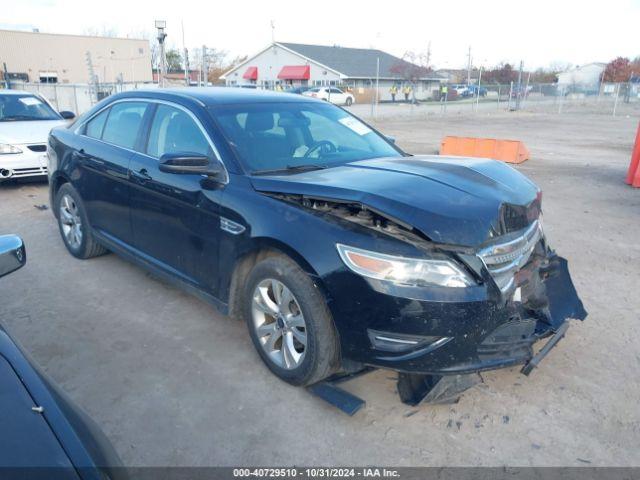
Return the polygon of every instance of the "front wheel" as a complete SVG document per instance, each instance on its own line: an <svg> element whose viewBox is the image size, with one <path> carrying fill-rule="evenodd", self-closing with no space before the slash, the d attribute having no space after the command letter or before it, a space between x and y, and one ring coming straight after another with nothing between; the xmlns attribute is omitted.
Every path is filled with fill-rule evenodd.
<svg viewBox="0 0 640 480"><path fill-rule="evenodd" d="M262 260L253 268L246 283L243 299L245 317L253 343L263 361L272 372L283 380L294 385L311 385L329 376L339 368L339 347L337 334L323 294L307 274L291 259L283 255L274 255Z"/></svg>

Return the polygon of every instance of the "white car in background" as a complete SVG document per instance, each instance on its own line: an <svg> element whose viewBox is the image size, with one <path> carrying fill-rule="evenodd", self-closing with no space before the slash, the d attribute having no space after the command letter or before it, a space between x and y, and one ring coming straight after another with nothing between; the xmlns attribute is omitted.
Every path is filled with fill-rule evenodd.
<svg viewBox="0 0 640 480"><path fill-rule="evenodd" d="M66 124L68 120L72 119L76 116L71 112L65 111L58 113L53 108L46 100L39 95L24 91L12 90L0 90L0 182L12 178L20 178L36 176L42 176L47 174L47 141L50 130L55 127Z"/></svg>
<svg viewBox="0 0 640 480"><path fill-rule="evenodd" d="M318 98L334 104L350 106L356 101L352 94L345 92L338 88L334 87L314 87L302 93L302 95Z"/></svg>

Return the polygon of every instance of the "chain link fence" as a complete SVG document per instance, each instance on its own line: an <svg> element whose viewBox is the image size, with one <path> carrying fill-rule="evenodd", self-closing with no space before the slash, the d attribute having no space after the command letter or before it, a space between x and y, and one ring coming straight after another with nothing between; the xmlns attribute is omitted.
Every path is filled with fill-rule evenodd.
<svg viewBox="0 0 640 480"><path fill-rule="evenodd" d="M499 111L524 111L546 113L581 113L614 115L640 114L640 83L605 83L593 85L564 85L553 83L524 84L519 87L515 84L490 84L475 86L447 85L445 94L444 85L429 98L420 100L416 103L403 101L375 103L371 100L365 105L361 104L351 107L357 114L368 117L383 117L429 114L464 114L487 113ZM367 99L375 98L375 88L368 92Z"/></svg>
<svg viewBox="0 0 640 480"><path fill-rule="evenodd" d="M116 83L92 85L86 84L54 84L40 83L10 82L10 88L16 90L21 90L39 94L51 103L52 106L58 111L68 110L77 114L81 114L88 110L97 102L113 94L141 88L157 88L157 84L143 83Z"/></svg>
<svg viewBox="0 0 640 480"><path fill-rule="evenodd" d="M407 102L400 94L396 102L378 100L389 97L382 88L357 88L356 103L350 109L358 115L371 118L408 115L435 114L458 114L489 113L493 111L513 111L517 110L559 114L576 112L615 115L640 113L640 83L602 83L597 85L524 84L519 87L515 84L490 84L475 86L446 85L446 96L443 88L436 86L424 95L417 96L414 103L412 95ZM12 82L11 88L38 93L46 98L58 111L67 110L82 114L98 101L112 94L142 88L157 88L157 84L145 83L121 83L92 85L84 84L55 84ZM353 89L343 85L343 88L356 93Z"/></svg>

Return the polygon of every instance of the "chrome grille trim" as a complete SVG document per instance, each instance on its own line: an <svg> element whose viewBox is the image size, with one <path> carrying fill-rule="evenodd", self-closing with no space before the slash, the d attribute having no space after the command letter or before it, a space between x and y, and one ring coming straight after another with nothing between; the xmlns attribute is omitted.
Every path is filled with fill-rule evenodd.
<svg viewBox="0 0 640 480"><path fill-rule="evenodd" d="M478 255L502 292L508 291L511 287L513 283L515 274L520 268L526 264L537 244L543 235L542 228L540 221L536 219L527 229L522 235L510 241L491 245L479 251Z"/></svg>

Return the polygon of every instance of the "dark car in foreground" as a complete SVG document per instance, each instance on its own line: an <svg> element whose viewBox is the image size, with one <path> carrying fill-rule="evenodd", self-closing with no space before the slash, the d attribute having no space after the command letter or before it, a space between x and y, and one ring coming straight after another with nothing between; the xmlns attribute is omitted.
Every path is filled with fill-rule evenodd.
<svg viewBox="0 0 640 480"><path fill-rule="evenodd" d="M0 479L69 479L98 480L126 478L126 473L112 446L95 423L70 400L40 369L0 324ZM0 278L25 265L26 260L25 248L21 239L14 235L0 235Z"/></svg>
<svg viewBox="0 0 640 480"><path fill-rule="evenodd" d="M291 384L310 385L341 371L370 366L439 379L531 362L535 341L564 331L569 318L583 319L586 315L569 276L566 261L552 252L543 234L540 189L516 170L495 160L408 155L370 126L339 107L315 99L288 94L211 88L128 92L107 98L69 127L53 130L49 139L51 205L69 253L83 260L111 250L207 299L222 312L245 319L256 350L273 373Z"/></svg>

